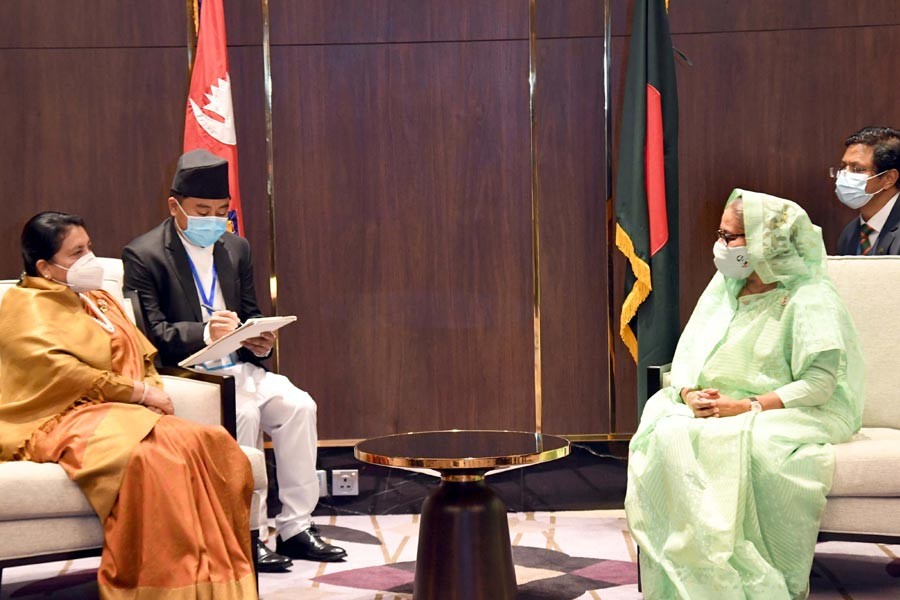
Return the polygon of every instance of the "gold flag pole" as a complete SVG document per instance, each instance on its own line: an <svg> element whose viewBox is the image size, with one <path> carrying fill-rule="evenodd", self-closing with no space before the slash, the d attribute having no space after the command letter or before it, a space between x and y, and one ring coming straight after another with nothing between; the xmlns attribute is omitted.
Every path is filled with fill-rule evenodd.
<svg viewBox="0 0 900 600"><path fill-rule="evenodd" d="M276 259L276 231L274 183L273 121L272 116L272 87L270 33L269 8L268 0L261 0L263 36L264 84L265 106L266 158L266 192L269 238L269 290L273 315L278 315L278 293ZM276 372L280 372L280 338L276 335L273 358Z"/></svg>
<svg viewBox="0 0 900 600"><path fill-rule="evenodd" d="M611 13L610 0L604 0L604 55L603 59L604 81L604 136L606 160L606 168L607 248L607 328L608 350L608 395L609 431L614 435L617 429L616 383L615 379L616 371L614 313L614 270L613 259L615 252L614 242L615 238L615 216L613 200L612 161L612 112L610 91L611 87Z"/></svg>
<svg viewBox="0 0 900 600"><path fill-rule="evenodd" d="M199 23L199 18L197 0L186 0L186 17L187 39L187 55L189 78L192 67L197 40L197 36Z"/></svg>
<svg viewBox="0 0 900 600"><path fill-rule="evenodd" d="M531 198L532 202L532 257L533 279L533 323L535 432L542 433L542 359L541 336L541 314L540 247L539 204L537 133L537 124L535 106L537 75L536 1L530 0L529 5L529 105L530 121L532 184Z"/></svg>

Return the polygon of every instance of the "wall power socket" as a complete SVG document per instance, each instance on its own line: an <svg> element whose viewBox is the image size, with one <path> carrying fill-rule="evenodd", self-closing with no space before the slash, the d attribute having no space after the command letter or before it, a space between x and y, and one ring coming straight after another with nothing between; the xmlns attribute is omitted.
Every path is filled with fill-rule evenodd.
<svg viewBox="0 0 900 600"><path fill-rule="evenodd" d="M332 492L333 496L355 496L359 494L358 479L358 470L354 469L348 469L344 470L332 470Z"/></svg>

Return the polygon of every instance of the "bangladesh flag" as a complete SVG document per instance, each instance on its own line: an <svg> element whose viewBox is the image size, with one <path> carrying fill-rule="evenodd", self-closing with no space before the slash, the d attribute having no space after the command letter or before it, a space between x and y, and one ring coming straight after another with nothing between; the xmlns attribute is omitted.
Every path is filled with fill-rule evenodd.
<svg viewBox="0 0 900 600"><path fill-rule="evenodd" d="M635 0L624 100L621 122L615 195L616 245L628 260L624 300L620 322L620 334L638 368L638 410L640 414L646 401L647 366L668 364L673 356L679 333L678 238L677 92L672 43L668 24L666 0Z"/></svg>

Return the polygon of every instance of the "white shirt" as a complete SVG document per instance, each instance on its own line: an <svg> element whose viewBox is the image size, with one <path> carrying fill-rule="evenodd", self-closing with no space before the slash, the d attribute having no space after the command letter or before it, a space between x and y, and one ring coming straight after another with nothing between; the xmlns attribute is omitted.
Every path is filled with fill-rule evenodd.
<svg viewBox="0 0 900 600"><path fill-rule="evenodd" d="M211 341L208 322L210 317L210 311L203 306L205 302L203 295L209 293L214 280L213 274L214 258L213 254L214 244L204 248L192 244L185 237L177 226L176 227L181 241L187 253L190 260L193 264L200 282L204 289L203 294L197 288L198 299L201 305L201 311L203 322L207 324L204 328L203 339L205 344L209 345ZM200 366L208 370L216 370L239 363L236 352L232 354L219 360L207 362ZM217 281L212 305L215 311L226 310L226 306L219 282ZM195 288L198 283L195 279Z"/></svg>
<svg viewBox="0 0 900 600"><path fill-rule="evenodd" d="M213 254L214 244L204 248L192 244L185 238L180 230L176 227L180 238L190 260L193 264L205 293L209 293L213 284L213 271L214 261ZM219 282L217 281L212 305L216 311L221 310L226 310L226 306ZM204 323L208 322L210 315L209 311L201 305L205 303L203 296L198 287L197 293L201 308L202 319ZM208 340L208 326L204 338Z"/></svg>
<svg viewBox="0 0 900 600"><path fill-rule="evenodd" d="M869 240L872 247L874 249L878 236L881 231L897 200L900 192L898 192L874 215L866 222L860 215L860 223L865 223L875 230L869 236Z"/></svg>

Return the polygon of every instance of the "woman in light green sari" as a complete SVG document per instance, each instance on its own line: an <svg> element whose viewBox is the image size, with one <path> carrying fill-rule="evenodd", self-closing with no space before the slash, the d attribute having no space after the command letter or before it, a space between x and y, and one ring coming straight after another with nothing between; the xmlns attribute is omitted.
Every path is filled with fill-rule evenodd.
<svg viewBox="0 0 900 600"><path fill-rule="evenodd" d="M859 429L863 403L864 366L857 335L847 312L827 275L821 231L796 203L763 194L735 189L727 203L713 253L718 272L703 293L679 341L672 366L672 384L649 399L630 447L626 509L629 528L641 551L641 575L645 599L721 600L736 599L771 600L805 598L819 525L834 472L833 444L845 441Z"/></svg>

